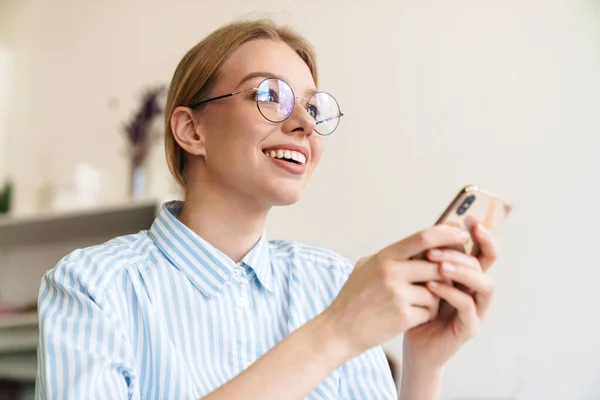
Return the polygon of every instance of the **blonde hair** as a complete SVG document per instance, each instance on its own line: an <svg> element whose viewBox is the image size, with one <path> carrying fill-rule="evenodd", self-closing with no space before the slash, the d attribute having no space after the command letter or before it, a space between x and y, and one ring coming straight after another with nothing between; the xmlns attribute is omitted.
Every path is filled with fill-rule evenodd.
<svg viewBox="0 0 600 400"><path fill-rule="evenodd" d="M221 67L239 46L249 41L259 39L266 39L282 41L292 48L302 59L307 64L316 85L318 82L315 52L311 45L301 36L289 27L277 26L272 20L266 19L240 21L228 24L219 28L189 50L179 63L169 87L165 110L165 150L169 169L179 185L185 190L187 181L187 160L185 150L179 146L174 137L170 124L171 115L177 106L188 106L207 99L212 88L219 78Z"/></svg>

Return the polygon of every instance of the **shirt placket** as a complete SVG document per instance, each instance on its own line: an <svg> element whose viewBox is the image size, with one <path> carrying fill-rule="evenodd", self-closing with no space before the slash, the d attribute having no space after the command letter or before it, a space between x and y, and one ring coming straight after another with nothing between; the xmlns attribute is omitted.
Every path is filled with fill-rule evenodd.
<svg viewBox="0 0 600 400"><path fill-rule="evenodd" d="M238 264L232 271L232 276L235 287L235 317L237 328L236 330L237 334L236 342L238 350L238 367L240 371L249 367L252 363L249 357L248 348L248 328L245 323L246 315L249 311L249 292L250 288L247 271L244 267Z"/></svg>

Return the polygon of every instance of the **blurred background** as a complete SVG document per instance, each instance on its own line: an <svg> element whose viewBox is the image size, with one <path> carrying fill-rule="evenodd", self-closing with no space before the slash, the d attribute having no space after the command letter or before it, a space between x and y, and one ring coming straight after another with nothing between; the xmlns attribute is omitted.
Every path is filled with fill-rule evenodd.
<svg viewBox="0 0 600 400"><path fill-rule="evenodd" d="M499 286L495 303L479 335L447 366L442 398L458 400L573 400L600 399L600 233L600 2L592 0L420 1L353 0L257 1L68 1L0 0L0 213L0 322L0 398L30 398L35 371L36 320L35 303L41 275L72 249L148 227L160 202L181 197L166 168L161 135L163 89L186 51L214 29L236 18L266 16L294 27L311 41L317 50L322 89L334 93L346 115L335 134L325 139L326 152L300 204L274 211L268 225L269 237L298 240L334 249L353 261L432 223L462 185L475 183L516 203L515 212L497 235L504 252L491 272ZM389 357L401 363L401 336L384 345ZM143 147L143 161L132 162L132 155Z"/></svg>

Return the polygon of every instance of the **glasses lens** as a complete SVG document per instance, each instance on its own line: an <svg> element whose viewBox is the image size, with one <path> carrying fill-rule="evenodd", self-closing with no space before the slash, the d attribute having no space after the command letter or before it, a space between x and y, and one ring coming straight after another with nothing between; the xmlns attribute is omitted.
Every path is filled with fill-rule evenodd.
<svg viewBox="0 0 600 400"><path fill-rule="evenodd" d="M278 79L272 78L263 81L259 86L256 95L256 99L259 111L268 120L272 122L281 122L289 117L293 110L295 102L293 91L287 83Z"/></svg>
<svg viewBox="0 0 600 400"><path fill-rule="evenodd" d="M335 98L326 92L317 92L309 99L308 108L309 113L315 118L316 124L315 130L322 135L330 135L338 127L340 116L340 108Z"/></svg>

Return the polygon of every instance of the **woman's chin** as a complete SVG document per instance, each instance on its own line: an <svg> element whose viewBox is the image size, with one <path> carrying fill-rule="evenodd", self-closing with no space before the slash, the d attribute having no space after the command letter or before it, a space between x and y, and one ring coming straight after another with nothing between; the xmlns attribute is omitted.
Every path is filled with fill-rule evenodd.
<svg viewBox="0 0 600 400"><path fill-rule="evenodd" d="M269 203L273 206L286 206L291 205L297 203L300 199L303 191L302 188L287 188L285 189L280 187L275 190L270 194L269 199Z"/></svg>

